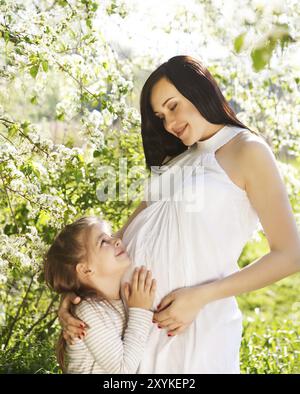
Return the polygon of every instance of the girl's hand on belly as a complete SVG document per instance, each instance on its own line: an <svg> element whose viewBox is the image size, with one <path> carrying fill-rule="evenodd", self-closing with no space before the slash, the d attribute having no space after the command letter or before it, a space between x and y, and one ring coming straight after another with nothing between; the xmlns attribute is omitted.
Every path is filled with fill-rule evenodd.
<svg viewBox="0 0 300 394"><path fill-rule="evenodd" d="M201 297L200 287L190 287L178 289L168 294L161 302L157 310L154 314L154 321L158 324L159 328L164 328L168 330L168 335L173 336L182 333L194 320L199 312L206 304L207 297L205 295L205 288L203 285L203 297Z"/></svg>

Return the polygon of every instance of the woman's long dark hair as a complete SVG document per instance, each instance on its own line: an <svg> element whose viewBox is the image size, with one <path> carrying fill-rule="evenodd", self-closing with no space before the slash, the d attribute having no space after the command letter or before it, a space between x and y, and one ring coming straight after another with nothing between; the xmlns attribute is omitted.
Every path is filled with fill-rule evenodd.
<svg viewBox="0 0 300 394"><path fill-rule="evenodd" d="M243 123L239 121L220 90L215 80L208 70L197 60L189 56L175 56L159 66L148 78L143 86L140 98L141 126L142 138L146 164L149 170L153 166L160 166L167 156L175 157L187 149L188 147L182 143L180 139L171 134L165 130L162 120L155 116L150 103L150 99L152 88L160 79L165 78L174 85L177 90L195 106L203 117L209 122L215 124L227 124L248 129Z"/></svg>

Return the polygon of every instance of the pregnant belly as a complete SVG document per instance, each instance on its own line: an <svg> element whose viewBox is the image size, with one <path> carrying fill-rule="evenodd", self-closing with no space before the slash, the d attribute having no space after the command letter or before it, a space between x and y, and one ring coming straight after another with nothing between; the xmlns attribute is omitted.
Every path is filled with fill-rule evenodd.
<svg viewBox="0 0 300 394"><path fill-rule="evenodd" d="M197 285L205 282L214 280L218 278L217 265L211 262L211 248L206 240L199 243L198 234L198 227L199 218L187 219L186 214L182 212L181 206L175 203L159 201L146 208L138 215L134 219L127 228L123 236L123 241L126 247L132 262L131 266L122 281L130 281L134 267L144 265L151 271L153 276L157 281L157 288L155 300L155 305L158 305L163 297L172 291L179 288ZM195 234L191 234L191 228L193 228Z"/></svg>
<svg viewBox="0 0 300 394"><path fill-rule="evenodd" d="M159 304L162 298L171 291L177 288L186 286L187 273L183 264L184 258L184 248L179 239L178 228L178 224L172 219L175 215L170 212L170 203L159 202L152 205L142 211L130 224L127 228L123 236L123 241L126 247L132 262L132 266L130 267L123 280L124 281L130 279L135 266L145 265L151 271L153 276L157 281L157 288L155 300L155 305Z"/></svg>
<svg viewBox="0 0 300 394"><path fill-rule="evenodd" d="M209 281L215 280L217 275L217 266L213 266L206 256L211 254L209 251L206 255L202 246L198 249L194 241L193 245L189 244L191 235L180 216L172 204L159 202L150 206L144 210L133 220L124 233L123 240L133 263L122 280L130 281L134 267L144 265L152 271L153 276L157 281L157 290L153 306L154 310L164 297L172 291L178 288L196 285ZM199 324L207 330L214 329L234 320L241 320L241 314L234 296L207 304L199 313L197 319ZM150 337L158 335L157 329L153 328ZM187 234L188 239L183 239L184 234ZM207 242L203 243L211 250Z"/></svg>

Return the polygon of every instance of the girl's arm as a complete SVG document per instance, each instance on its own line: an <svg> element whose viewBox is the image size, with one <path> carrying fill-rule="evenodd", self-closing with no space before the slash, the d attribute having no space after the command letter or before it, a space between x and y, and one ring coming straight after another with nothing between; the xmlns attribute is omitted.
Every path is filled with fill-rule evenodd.
<svg viewBox="0 0 300 394"><path fill-rule="evenodd" d="M117 231L114 235L116 237L123 238L123 235L126 229L133 220L141 211L147 207L146 201L142 201L135 210L129 217L127 221L121 229Z"/></svg>
<svg viewBox="0 0 300 394"><path fill-rule="evenodd" d="M77 307L76 314L89 325L86 336L83 340L98 365L107 373L115 374L128 373L135 374L144 353L146 343L152 324L153 312L145 309L140 308L130 307L127 327L124 334L124 338L122 339L110 315L107 310L105 305L93 305L93 301L84 301Z"/></svg>

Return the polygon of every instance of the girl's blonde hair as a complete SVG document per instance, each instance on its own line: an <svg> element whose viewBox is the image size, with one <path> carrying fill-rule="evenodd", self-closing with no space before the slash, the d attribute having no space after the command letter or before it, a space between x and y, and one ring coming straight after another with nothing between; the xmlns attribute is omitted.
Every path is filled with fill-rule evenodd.
<svg viewBox="0 0 300 394"><path fill-rule="evenodd" d="M88 250L85 242L87 239L93 226L100 223L106 223L110 229L110 223L93 216L87 216L78 219L71 224L65 226L63 230L57 235L45 256L44 261L44 274L47 285L56 292L63 295L73 292L83 300L89 298L95 299L99 301L103 301L115 309L116 309L107 297L102 293L81 283L78 278L76 270L77 264L88 259ZM61 368L65 373L65 360L66 342L61 332L56 348L56 357ZM75 306L73 304L70 311L76 318L75 311ZM127 312L126 303L120 290L120 295Z"/></svg>

